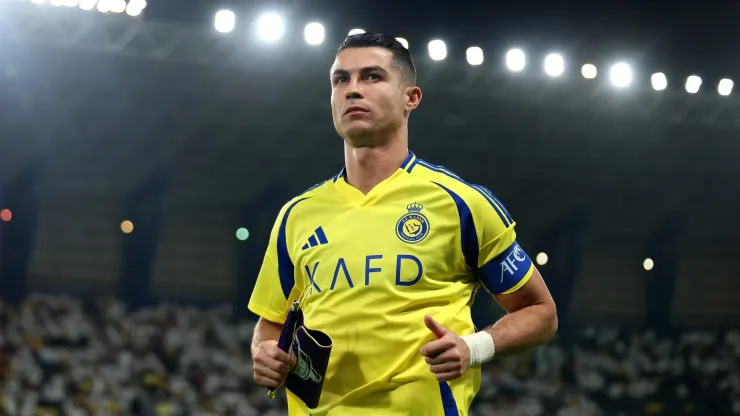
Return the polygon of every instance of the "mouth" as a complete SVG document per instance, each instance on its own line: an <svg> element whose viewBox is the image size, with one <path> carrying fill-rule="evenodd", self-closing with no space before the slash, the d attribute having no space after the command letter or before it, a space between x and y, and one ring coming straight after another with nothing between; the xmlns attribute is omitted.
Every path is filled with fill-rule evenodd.
<svg viewBox="0 0 740 416"><path fill-rule="evenodd" d="M345 110L344 115L352 115L364 113L368 112L368 110L362 107L356 106L352 106Z"/></svg>

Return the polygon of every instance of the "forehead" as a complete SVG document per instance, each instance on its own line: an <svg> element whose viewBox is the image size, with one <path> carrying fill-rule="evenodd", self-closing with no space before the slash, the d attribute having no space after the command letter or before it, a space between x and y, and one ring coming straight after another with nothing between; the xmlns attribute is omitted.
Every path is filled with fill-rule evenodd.
<svg viewBox="0 0 740 416"><path fill-rule="evenodd" d="M364 47L362 48L349 48L344 50L337 56L331 68L331 72L338 70L344 70L349 72L356 71L362 68L376 66L381 67L389 72L393 70L393 55L391 51L382 48L372 47Z"/></svg>

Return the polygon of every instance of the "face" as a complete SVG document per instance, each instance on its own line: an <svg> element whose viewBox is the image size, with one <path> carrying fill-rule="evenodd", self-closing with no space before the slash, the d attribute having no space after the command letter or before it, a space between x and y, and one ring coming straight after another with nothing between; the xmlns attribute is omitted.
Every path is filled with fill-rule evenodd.
<svg viewBox="0 0 740 416"><path fill-rule="evenodd" d="M410 112L418 106L422 95L419 88L410 86L404 81L400 69L393 65L393 52L380 48L349 48L339 53L330 71L332 89L331 102L334 125L338 133L354 147L369 147L381 145L396 131L404 125Z"/></svg>

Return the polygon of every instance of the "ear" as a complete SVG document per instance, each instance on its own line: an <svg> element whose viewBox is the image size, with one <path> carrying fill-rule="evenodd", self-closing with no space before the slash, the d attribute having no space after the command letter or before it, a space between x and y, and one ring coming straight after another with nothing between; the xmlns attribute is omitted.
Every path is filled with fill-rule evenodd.
<svg viewBox="0 0 740 416"><path fill-rule="evenodd" d="M419 87L413 86L415 87L408 87L405 94L406 100L406 111L409 112L415 110L419 106L422 99L422 92Z"/></svg>

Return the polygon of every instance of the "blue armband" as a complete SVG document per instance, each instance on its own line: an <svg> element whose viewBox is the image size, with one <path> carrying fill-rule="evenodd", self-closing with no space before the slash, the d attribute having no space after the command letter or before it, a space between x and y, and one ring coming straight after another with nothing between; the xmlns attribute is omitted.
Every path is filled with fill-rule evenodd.
<svg viewBox="0 0 740 416"><path fill-rule="evenodd" d="M521 248L516 241L510 247L488 263L478 269L477 274L480 280L489 292L496 294L501 294L513 288L523 280L529 276L533 265L531 259Z"/></svg>

